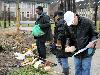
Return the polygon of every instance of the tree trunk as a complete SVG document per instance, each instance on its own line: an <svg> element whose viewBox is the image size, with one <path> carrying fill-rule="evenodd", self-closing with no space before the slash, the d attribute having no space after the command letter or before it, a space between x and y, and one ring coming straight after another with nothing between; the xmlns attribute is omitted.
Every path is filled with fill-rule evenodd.
<svg viewBox="0 0 100 75"><path fill-rule="evenodd" d="M4 5L4 28L6 28L6 5Z"/></svg>
<svg viewBox="0 0 100 75"><path fill-rule="evenodd" d="M76 13L76 7L75 0L73 0L73 12Z"/></svg>

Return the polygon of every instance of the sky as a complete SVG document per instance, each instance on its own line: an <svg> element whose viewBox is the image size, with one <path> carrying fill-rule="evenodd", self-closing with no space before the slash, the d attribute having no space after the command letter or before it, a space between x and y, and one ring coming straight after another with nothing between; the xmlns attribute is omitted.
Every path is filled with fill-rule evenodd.
<svg viewBox="0 0 100 75"><path fill-rule="evenodd" d="M85 0L76 0L76 2L83 1Z"/></svg>

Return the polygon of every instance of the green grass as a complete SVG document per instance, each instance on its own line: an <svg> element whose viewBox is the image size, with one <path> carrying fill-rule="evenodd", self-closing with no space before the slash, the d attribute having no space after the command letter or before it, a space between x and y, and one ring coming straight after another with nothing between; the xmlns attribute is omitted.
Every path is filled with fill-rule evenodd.
<svg viewBox="0 0 100 75"><path fill-rule="evenodd" d="M0 21L0 27L4 28L4 21ZM9 23L10 22L6 21L6 27L9 27ZM11 21L10 24L12 27L14 23L14 21Z"/></svg>
<svg viewBox="0 0 100 75"><path fill-rule="evenodd" d="M28 24L30 25L26 24L21 24L22 27L33 27L35 25L33 24Z"/></svg>
<svg viewBox="0 0 100 75"><path fill-rule="evenodd" d="M21 24L21 26L25 27L29 27L27 26L31 27L35 25L33 24ZM54 28L54 24L50 24L53 26Z"/></svg>
<svg viewBox="0 0 100 75"><path fill-rule="evenodd" d="M22 27L33 27L34 24L21 24L20 26L22 26ZM4 28L4 21L0 21L0 26L1 28ZM51 24L51 29L52 29L52 31L54 31L55 24ZM99 29L100 28L99 25L100 25L100 21L97 21L97 27L95 27ZM6 21L6 27L9 27L9 22L8 21ZM13 24L15 24L16 27L16 24L14 23L14 21L11 21L11 26L13 26ZM99 28L98 28L99 27Z"/></svg>
<svg viewBox="0 0 100 75"><path fill-rule="evenodd" d="M97 21L96 31L99 32L100 32L100 21Z"/></svg>
<svg viewBox="0 0 100 75"><path fill-rule="evenodd" d="M50 74L43 70L37 69L36 69L32 66L24 66L26 67L22 67L12 71L7 74L8 75L50 75Z"/></svg>
<svg viewBox="0 0 100 75"><path fill-rule="evenodd" d="M100 25L100 21L97 21L97 25Z"/></svg>

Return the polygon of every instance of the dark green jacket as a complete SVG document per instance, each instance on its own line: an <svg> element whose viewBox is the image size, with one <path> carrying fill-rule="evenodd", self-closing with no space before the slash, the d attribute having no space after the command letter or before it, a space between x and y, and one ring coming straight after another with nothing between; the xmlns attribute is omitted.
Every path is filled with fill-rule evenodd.
<svg viewBox="0 0 100 75"><path fill-rule="evenodd" d="M40 24L40 28L42 29L45 34L44 35L39 37L35 37L35 39L40 39L44 41L48 41L52 40L52 34L51 30L50 17L47 15L43 13L42 13L38 19L37 17L36 23Z"/></svg>
<svg viewBox="0 0 100 75"><path fill-rule="evenodd" d="M57 40L61 40L61 42L62 48L60 49L56 48L54 52L56 53L54 54L58 57L56 58L66 58L72 56L72 53L68 52L65 52L65 48L66 42L68 39L69 37L70 39L69 29L68 31L68 26L63 24L65 24L65 22L63 18L60 18L58 22L57 21L56 25L55 29L56 27L55 32L55 33L54 37L58 38L56 39L55 40L59 39Z"/></svg>

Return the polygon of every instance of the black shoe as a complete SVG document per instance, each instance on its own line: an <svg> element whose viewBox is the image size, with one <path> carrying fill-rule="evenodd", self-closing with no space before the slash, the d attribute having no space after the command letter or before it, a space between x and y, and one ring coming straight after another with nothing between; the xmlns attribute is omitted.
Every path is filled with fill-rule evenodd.
<svg viewBox="0 0 100 75"><path fill-rule="evenodd" d="M64 75L69 75L69 68L64 68L63 71Z"/></svg>

